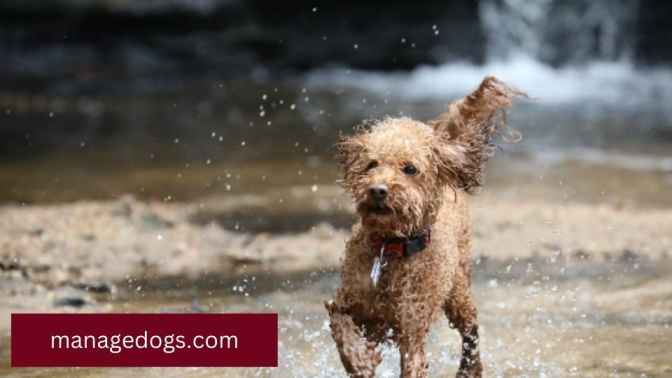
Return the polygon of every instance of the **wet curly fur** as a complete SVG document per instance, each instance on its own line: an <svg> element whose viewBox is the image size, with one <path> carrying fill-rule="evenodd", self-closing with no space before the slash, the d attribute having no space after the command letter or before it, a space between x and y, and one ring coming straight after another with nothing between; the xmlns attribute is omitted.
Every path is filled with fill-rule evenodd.
<svg viewBox="0 0 672 378"><path fill-rule="evenodd" d="M354 198L360 220L353 228L353 235L347 243L341 276L342 282L334 300L326 304L330 319L330 327L346 372L353 377L374 377L377 366L382 359L377 346L386 341L394 342L401 352L401 377L427 377L428 364L424 351L424 340L432 323L443 313L462 336L462 356L457 377L481 377L482 371L478 343L477 313L470 292L470 232L467 196L482 184L484 165L493 152L492 139L504 123L504 111L521 92L512 89L494 77L487 77L473 93L449 105L448 111L426 124L407 118L386 118L360 130L353 136L343 138L338 145L338 159L344 173L343 186ZM408 237L420 233L431 228L431 242L425 250L412 256L389 259L375 288L369 276L374 258L370 237ZM389 192L382 202L373 198L370 189L377 185L385 185Z"/></svg>

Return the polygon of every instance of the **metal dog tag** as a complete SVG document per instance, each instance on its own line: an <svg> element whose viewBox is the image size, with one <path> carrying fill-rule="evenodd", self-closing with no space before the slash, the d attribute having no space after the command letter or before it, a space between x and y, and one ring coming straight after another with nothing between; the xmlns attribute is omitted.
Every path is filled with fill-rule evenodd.
<svg viewBox="0 0 672 378"><path fill-rule="evenodd" d="M370 276L374 287L376 287L380 277L381 271L381 260L379 257L375 257Z"/></svg>
<svg viewBox="0 0 672 378"><path fill-rule="evenodd" d="M387 264L384 261L384 244L380 251L380 255L375 258L373 264L370 276L374 287L376 287L382 272L382 268Z"/></svg>

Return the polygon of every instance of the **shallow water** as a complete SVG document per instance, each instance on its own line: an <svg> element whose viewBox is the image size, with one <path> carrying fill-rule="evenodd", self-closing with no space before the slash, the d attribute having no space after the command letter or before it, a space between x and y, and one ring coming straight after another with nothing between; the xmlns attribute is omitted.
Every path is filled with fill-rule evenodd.
<svg viewBox="0 0 672 378"><path fill-rule="evenodd" d="M665 259L657 262L626 256L612 263L576 262L569 265L539 258L516 261L477 261L473 290L478 304L482 339L481 345L488 376L505 377L530 376L553 377L567 376L586 377L660 377L672 375L669 341L672 337L672 261ZM188 376L267 377L344 377L334 345L329 335L327 319L322 303L331 297L338 283L337 273L314 273L290 280L264 277L247 277L227 287L202 285L192 290L145 291L135 292L112 303L112 310L124 312L180 312L201 311L224 312L279 312L279 367L274 369L152 368L97 369L89 368L65 369L8 369L6 365L0 371L13 377L30 376L96 377L133 375L171 377ZM434 327L427 343L432 377L455 373L459 361L459 337L442 318ZM377 370L379 377L398 376L398 352L387 346L383 348L385 361ZM3 349L3 361L7 361L7 350Z"/></svg>
<svg viewBox="0 0 672 378"><path fill-rule="evenodd" d="M486 72L487 66L470 75L467 84L454 80L459 70L444 67L445 71L423 75L440 79L442 91L416 96L405 87L427 88L412 81L424 71L402 75L371 74L359 82L364 88L353 87L352 80L331 81L316 73L307 77L268 82L234 81L219 83L193 82L174 92L123 97L63 98L24 94L0 95L0 108L6 108L0 120L4 138L0 146L0 203L49 203L87 199L110 199L128 193L147 199L190 201L211 195L281 191L292 185L331 185L338 177L333 160L334 146L341 132L350 133L353 127L367 119L401 115L427 120L444 111L448 102L467 93ZM621 189L632 192L629 183L636 182L645 194L624 194L626 201L650 201L653 206L666 201L663 195L650 193L668 190L672 179L672 116L658 89L664 80L652 73L625 70L611 97L581 97L582 77L558 83L573 86L569 101L554 99L555 89L545 92L537 87L532 99L519 101L509 115L509 125L522 133L523 141L513 144L500 141L501 148L489 173L489 185L552 174L558 178L542 184L552 192L560 179L578 187L592 186L591 192L622 196ZM628 105L619 100L630 96L629 87L635 87L647 95ZM600 187L604 181L590 175L590 171L609 179L611 186ZM389 85L394 89L377 88L371 80ZM49 111L51 102L61 105L58 111ZM602 87L599 81L588 86L594 91ZM638 82L639 74L648 78ZM548 75L563 75L551 70ZM593 194L577 198L597 197Z"/></svg>
<svg viewBox="0 0 672 378"><path fill-rule="evenodd" d="M83 200L109 200L130 194L140 199L153 201L198 203L214 197L231 199L253 196L275 199L260 208L243 208L228 217L224 223L258 221L268 226L255 231L278 231L272 229L286 224L279 217L292 215L308 228L321 220L313 217L308 209L302 216L299 202L293 210L286 202L297 191L319 192L326 188L333 189L340 175L330 157L313 156L305 159L296 157L285 159L235 162L223 161L207 163L203 161L181 164L165 164L109 167L92 159L73 159L20 162L0 166L0 202L29 204L56 203ZM602 203L648 208L672 207L672 157L669 153L629 154L599 150L574 150L534 153L504 149L489 164L484 191L515 200L530 199L558 202ZM337 194L330 191L324 198Z"/></svg>

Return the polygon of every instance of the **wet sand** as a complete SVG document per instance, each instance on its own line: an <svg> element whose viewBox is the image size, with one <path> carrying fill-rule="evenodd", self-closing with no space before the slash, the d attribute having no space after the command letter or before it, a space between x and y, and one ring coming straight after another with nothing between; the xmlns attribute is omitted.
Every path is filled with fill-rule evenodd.
<svg viewBox="0 0 672 378"><path fill-rule="evenodd" d="M90 202L40 206L4 206L0 223L0 261L5 280L15 284L2 286L7 294L25 294L24 289L52 291L64 286L75 286L95 292L113 292L115 288L135 288L172 277L179 277L187 281L197 281L208 275L218 275L225 280L248 274L268 273L287 274L337 268L349 227L354 218L350 204L337 186L297 187L275 196L249 195L207 198L192 204L168 204L160 202L142 202L128 196L116 201ZM644 258L652 260L667 259L672 251L672 209L643 209L596 204L539 202L535 200L515 201L498 192L487 192L472 198L474 245L474 259L501 260L528 258L550 258L560 261L608 261L616 259Z"/></svg>

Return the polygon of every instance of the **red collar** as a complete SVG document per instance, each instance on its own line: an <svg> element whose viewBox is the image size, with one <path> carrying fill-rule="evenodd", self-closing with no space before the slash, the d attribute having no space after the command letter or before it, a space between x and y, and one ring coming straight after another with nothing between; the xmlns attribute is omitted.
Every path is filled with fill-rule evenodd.
<svg viewBox="0 0 672 378"><path fill-rule="evenodd" d="M376 255L380 254L381 250L384 255L389 257L393 256L400 257L409 257L424 250L431 243L431 234L429 229L424 232L408 238L400 238L396 237L392 238L384 238L375 234L371 234L370 239L370 243L372 248L372 252Z"/></svg>

